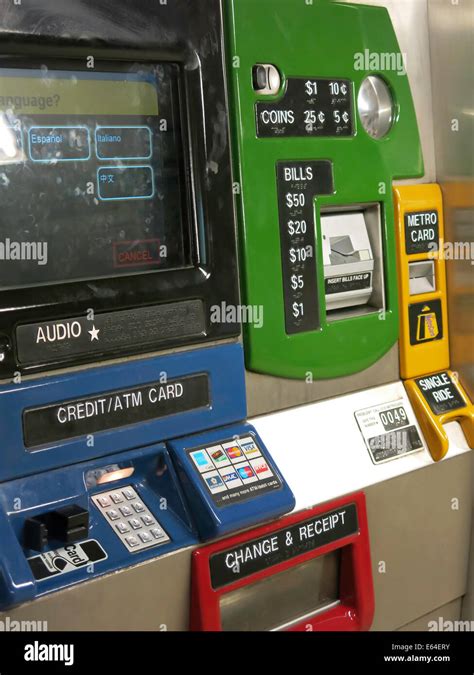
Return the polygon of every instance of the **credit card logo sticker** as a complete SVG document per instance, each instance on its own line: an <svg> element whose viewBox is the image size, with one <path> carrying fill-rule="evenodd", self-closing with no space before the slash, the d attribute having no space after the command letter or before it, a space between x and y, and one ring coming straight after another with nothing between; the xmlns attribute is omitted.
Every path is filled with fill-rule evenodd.
<svg viewBox="0 0 474 675"><path fill-rule="evenodd" d="M242 482L236 472L233 466L228 468L220 469L220 474L224 482L230 490L231 489L242 485Z"/></svg>
<svg viewBox="0 0 474 675"><path fill-rule="evenodd" d="M244 455L241 449L238 445L234 444L231 445L227 447L223 446L225 450L225 451L230 460L234 462L240 460L244 458Z"/></svg>
<svg viewBox="0 0 474 675"><path fill-rule="evenodd" d="M258 479L253 470L249 464L238 466L236 467L239 476L245 485L246 484L257 481Z"/></svg>
<svg viewBox="0 0 474 675"><path fill-rule="evenodd" d="M212 446L186 449L186 455L192 458L193 473L199 474L199 479L195 475L195 480L205 484L205 491L210 493L212 501L217 507L222 508L264 495L282 487L281 481L278 477L253 436L248 435L241 438L236 435L230 440L225 440Z"/></svg>
<svg viewBox="0 0 474 675"><path fill-rule="evenodd" d="M260 480L268 478L274 475L273 474L266 461L262 458L254 460L250 462L253 469L255 473Z"/></svg>
<svg viewBox="0 0 474 675"><path fill-rule="evenodd" d="M248 458L258 457L261 456L260 450L252 439L242 439L239 444L245 455Z"/></svg>
<svg viewBox="0 0 474 675"><path fill-rule="evenodd" d="M191 453L191 457L199 471L202 473L212 470L214 466L205 450L199 450Z"/></svg>
<svg viewBox="0 0 474 675"><path fill-rule="evenodd" d="M225 484L217 471L214 471L204 475L203 477L208 488L211 493L214 494L218 493L227 489Z"/></svg>
<svg viewBox="0 0 474 675"><path fill-rule="evenodd" d="M218 467L229 466L230 462L226 454L220 445L206 448L207 453L211 458L215 466Z"/></svg>

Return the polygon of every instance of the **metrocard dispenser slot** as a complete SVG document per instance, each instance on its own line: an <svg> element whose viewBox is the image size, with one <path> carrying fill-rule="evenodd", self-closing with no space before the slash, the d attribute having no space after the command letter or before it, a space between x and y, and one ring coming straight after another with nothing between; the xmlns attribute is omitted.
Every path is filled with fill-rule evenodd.
<svg viewBox="0 0 474 675"><path fill-rule="evenodd" d="M449 370L442 372L435 373L405 381L405 387L418 419L421 428L426 439L429 450L434 460L439 461L446 455L449 449L449 439L442 425L457 420L460 424L470 448L474 448L474 407L467 394L455 374Z"/></svg>
<svg viewBox="0 0 474 675"><path fill-rule="evenodd" d="M410 295L418 295L432 292L436 290L436 286L434 265L434 261L418 261L409 263L409 270L410 282L409 286L410 290Z"/></svg>
<svg viewBox="0 0 474 675"><path fill-rule="evenodd" d="M169 442L168 446L174 460L201 539L205 540L226 534L282 515L292 510L295 504L294 496L255 429L251 425L241 424Z"/></svg>
<svg viewBox="0 0 474 675"><path fill-rule="evenodd" d="M288 516L273 523L224 540L193 552L192 571L191 629L200 631L271 630L305 631L310 630L367 630L373 621L374 601L368 529L364 494L357 494Z"/></svg>

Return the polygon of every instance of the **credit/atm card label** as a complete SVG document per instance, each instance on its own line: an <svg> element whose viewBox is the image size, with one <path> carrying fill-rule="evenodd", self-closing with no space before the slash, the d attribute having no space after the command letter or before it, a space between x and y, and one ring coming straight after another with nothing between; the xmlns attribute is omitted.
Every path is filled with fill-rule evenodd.
<svg viewBox="0 0 474 675"><path fill-rule="evenodd" d="M74 571L79 568L107 559L107 554L100 544L95 540L88 540L80 543L70 544L62 548L28 558L28 562L33 573L35 580L39 581Z"/></svg>
<svg viewBox="0 0 474 675"><path fill-rule="evenodd" d="M406 407L404 400L400 400L382 404L355 412L355 417L373 462L379 464L420 450L424 448L417 422L411 412Z"/></svg>
<svg viewBox="0 0 474 675"><path fill-rule="evenodd" d="M428 211L412 212L405 213L404 219L405 231L405 244L406 254L410 255L412 254L433 252L437 251L439 247L439 218L437 209Z"/></svg>
<svg viewBox="0 0 474 675"><path fill-rule="evenodd" d="M352 96L352 85L351 80L295 77L287 79L285 91L282 97L277 101L257 101L255 108L257 136L261 138L300 137L346 137L354 134Z"/></svg>
<svg viewBox="0 0 474 675"><path fill-rule="evenodd" d="M346 537L357 533L359 529L357 509L356 505L352 503L295 524L290 527L278 530L260 538L249 540L236 547L213 554L210 558L210 570L212 587L216 589L240 580L253 574L312 551Z"/></svg>
<svg viewBox="0 0 474 675"><path fill-rule="evenodd" d="M195 448L188 451L188 455L194 468L199 474L201 479L215 504L220 507L243 501L282 487L281 482L270 463L263 455L255 440L252 436L237 438L205 448Z"/></svg>
<svg viewBox="0 0 474 675"><path fill-rule="evenodd" d="M285 315L285 329L287 334L292 334L317 330L320 326L320 314L316 268L315 230L314 213L314 198L318 195L332 194L334 190L332 162L325 160L304 162L294 161L283 161L276 163L277 179L280 237Z"/></svg>
<svg viewBox="0 0 474 675"><path fill-rule="evenodd" d="M100 395L81 398L25 410L23 414L23 428L25 447L31 448L45 444L130 425L209 406L211 402L208 375L203 373L177 379L169 380L165 383L150 383L129 389L111 391Z"/></svg>
<svg viewBox="0 0 474 675"><path fill-rule="evenodd" d="M443 372L414 380L434 414L439 415L466 407L466 403L458 389L456 384L447 372Z"/></svg>

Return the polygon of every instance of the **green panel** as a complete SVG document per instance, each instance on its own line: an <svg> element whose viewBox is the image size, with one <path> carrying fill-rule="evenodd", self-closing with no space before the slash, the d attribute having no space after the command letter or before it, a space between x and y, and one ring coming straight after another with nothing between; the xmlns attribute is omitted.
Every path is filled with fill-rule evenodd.
<svg viewBox="0 0 474 675"><path fill-rule="evenodd" d="M357 115L357 92L364 77L377 71L354 69L355 54L369 50L376 53L399 53L399 48L387 10L382 8L315 0L309 5L306 0L227 0L228 57L235 163L235 180L240 182L239 209L243 304L264 307L264 320L261 328L248 323L244 328L247 368L254 371L292 378L305 378L310 371L316 379L344 376L363 370L381 358L396 342L398 335L398 313L392 180L423 175L423 163L416 119L407 77L392 71L379 72L392 89L397 105L396 120L387 136L377 142L366 134ZM383 217L382 228L385 257L386 311L384 318L377 313L331 322L326 321L323 268L319 211L323 207L375 202L381 203ZM317 268L320 310L320 329L289 335L285 332L285 323L276 176L277 161L330 159L334 166L334 195L315 198ZM256 138L255 102L270 99L255 94L252 84L252 67L258 63L276 65L283 77L346 78L353 82L355 136L349 137Z"/></svg>

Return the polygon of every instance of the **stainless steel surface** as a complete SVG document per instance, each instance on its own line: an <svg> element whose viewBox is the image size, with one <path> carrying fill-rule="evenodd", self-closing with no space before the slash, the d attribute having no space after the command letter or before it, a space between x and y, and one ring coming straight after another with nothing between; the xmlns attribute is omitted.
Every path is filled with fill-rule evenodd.
<svg viewBox="0 0 474 675"><path fill-rule="evenodd" d="M44 596L36 601L0 613L0 621L10 620L47 622L47 631L181 631L189 629L190 590L191 548L187 548L136 566L82 583L59 592Z"/></svg>
<svg viewBox="0 0 474 675"><path fill-rule="evenodd" d="M471 537L471 542L469 562L467 591L462 603L462 618L465 620L474 621L474 497L473 500L472 518ZM474 496L474 459L471 463L471 487L472 493Z"/></svg>
<svg viewBox="0 0 474 675"><path fill-rule="evenodd" d="M428 0L433 88L434 120L437 178L443 191L445 223L445 241L457 258L446 259L451 366L457 372L469 395L474 400L474 148L474 0L460 0L456 3L439 0ZM463 602L463 619L474 620L474 512L473 508L471 531L471 551L469 567L468 593ZM474 468L471 489L474 494Z"/></svg>
<svg viewBox="0 0 474 675"><path fill-rule="evenodd" d="M300 405L391 382L399 379L399 360L398 343L387 354L375 364L362 372L350 376L324 380L305 381L284 379L246 371L246 380L248 416L252 417Z"/></svg>
<svg viewBox="0 0 474 675"><path fill-rule="evenodd" d="M445 212L445 242L450 330L451 367L457 371L470 396L474 398L474 159L474 0L459 0L458 4L436 0L430 0L429 4L436 158L437 166L437 176L443 192Z"/></svg>
<svg viewBox="0 0 474 675"><path fill-rule="evenodd" d="M277 630L289 624L309 618L325 607L339 601L339 583L340 553L336 552L311 560L245 587L236 590L222 596L220 605L222 620L223 631L254 631Z"/></svg>
<svg viewBox="0 0 474 675"><path fill-rule="evenodd" d="M472 493L470 476L473 454L468 453L433 464L422 469L370 487L366 491L375 596L375 615L372 630L396 630L444 605L462 597L466 591L469 553L469 532L471 525Z"/></svg>
<svg viewBox="0 0 474 675"><path fill-rule="evenodd" d="M423 632L441 630L444 623L450 621L452 622L460 620L462 599L460 598L454 600L411 622L398 629L400 631L418 631Z"/></svg>

